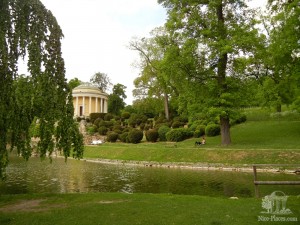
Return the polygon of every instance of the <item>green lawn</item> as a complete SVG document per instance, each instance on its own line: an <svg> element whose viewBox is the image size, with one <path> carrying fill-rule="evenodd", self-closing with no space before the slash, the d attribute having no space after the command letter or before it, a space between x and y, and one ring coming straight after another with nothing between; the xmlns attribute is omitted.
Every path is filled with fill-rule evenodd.
<svg viewBox="0 0 300 225"><path fill-rule="evenodd" d="M193 138L185 141L176 143L164 142L151 143L147 142L143 142L139 144L128 144L119 142L115 143L108 143L98 146L85 146L84 158L92 158L141 161L172 162L203 163L217 163L234 165L251 164L255 163L272 164L276 163L289 164L300 163L300 121L251 121L232 127L231 131L232 137L232 145L225 147L220 146L220 137L207 137L207 143L205 146L195 147L194 142L199 139Z"/></svg>
<svg viewBox="0 0 300 225"><path fill-rule="evenodd" d="M282 222L265 222L263 223L258 221L259 216L270 216L260 212L265 211L261 206L261 199L249 198L238 199L218 198L199 196L171 195L165 194L132 194L132 195L117 193L91 193L89 194L68 194L46 195L26 195L0 196L0 225L23 225L27 224L34 225L69 225L93 225L97 224L106 225L132 225L136 224L149 225L157 224L166 225L202 225L246 225L261 224L282 224ZM286 217L296 218L299 222L289 222L285 224L299 224L300 216L300 198L290 196L288 200L287 207L294 213Z"/></svg>
<svg viewBox="0 0 300 225"><path fill-rule="evenodd" d="M270 214L262 214L262 199L251 198L231 199L220 197L162 194L137 194L109 193L88 193L86 194L63 194L11 195L0 195L0 224L7 225L51 225L66 225L70 224L75 225L95 224L108 225L132 225L137 224L148 225L177 225L222 225L287 224L299 224L300 218L300 196L289 196L287 206L294 213L283 216L272 216L297 220L292 222L263 222L258 220L262 218L272 219ZM206 146L195 147L194 142L198 139L191 139L177 143L160 142L156 143L143 142L139 144L108 143L98 146L85 146L84 158L113 159L117 160L152 161L159 163L173 162L178 163L195 163L226 164L237 166L256 163L275 163L294 164L300 162L300 121L286 120L270 120L262 121L258 119L260 113L253 110L252 120L242 124L232 127L232 145L225 147L220 147L220 137L208 137Z"/></svg>

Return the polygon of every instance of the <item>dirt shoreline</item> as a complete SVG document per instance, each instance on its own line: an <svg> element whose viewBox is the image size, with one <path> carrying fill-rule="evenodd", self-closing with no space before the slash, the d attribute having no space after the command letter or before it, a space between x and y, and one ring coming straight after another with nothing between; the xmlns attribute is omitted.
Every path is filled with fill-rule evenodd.
<svg viewBox="0 0 300 225"><path fill-rule="evenodd" d="M240 172L244 172L253 173L253 166L248 164L240 165L228 165L220 164L198 163L175 162L164 162L144 161L122 160L105 159L97 158L91 159L93 158L83 158L82 161L97 163L117 165L136 166L146 167L165 168L181 169L198 170L217 171ZM256 170L257 172L278 173L296 173L296 170L290 170L273 167L265 167L263 168L257 168Z"/></svg>

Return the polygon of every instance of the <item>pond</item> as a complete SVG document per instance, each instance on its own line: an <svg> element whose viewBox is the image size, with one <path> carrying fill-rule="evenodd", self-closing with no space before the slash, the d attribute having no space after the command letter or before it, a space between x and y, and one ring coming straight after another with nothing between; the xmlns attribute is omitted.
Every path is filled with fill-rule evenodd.
<svg viewBox="0 0 300 225"><path fill-rule="evenodd" d="M103 192L145 193L166 193L190 195L223 196L254 197L253 173L247 172L233 172L198 170L174 168L164 168L136 166L131 166L120 164L106 164L75 160L69 159L66 164L64 159L59 158L53 159L52 164L47 160L42 161L38 158L32 158L27 162L18 157L11 157L9 165L7 169L7 176L6 180L0 182L0 194L48 193ZM260 192L262 196L269 194L277 190L282 191L288 195L300 195L299 186L294 186L260 186ZM260 180L300 180L300 175L291 174L265 173L259 173Z"/></svg>

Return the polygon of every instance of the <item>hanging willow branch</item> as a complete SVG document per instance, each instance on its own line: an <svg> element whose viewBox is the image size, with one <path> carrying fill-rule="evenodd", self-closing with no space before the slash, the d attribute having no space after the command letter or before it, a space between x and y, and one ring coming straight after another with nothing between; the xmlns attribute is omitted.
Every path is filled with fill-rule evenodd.
<svg viewBox="0 0 300 225"><path fill-rule="evenodd" d="M39 0L0 0L0 176L2 177L5 168L8 162L8 147L12 148L16 147L20 155L27 159L31 156L31 136L29 132L30 126L36 117L39 124L39 137L38 150L42 158L52 153L55 148L62 150L65 157L70 156L72 147L74 158L81 158L83 153L83 143L82 138L73 119L73 107L71 91L68 87L65 77L65 67L61 51L61 41L63 34L61 29L51 11L47 10ZM28 61L27 66L30 73L30 77L18 77L18 59L28 56Z"/></svg>

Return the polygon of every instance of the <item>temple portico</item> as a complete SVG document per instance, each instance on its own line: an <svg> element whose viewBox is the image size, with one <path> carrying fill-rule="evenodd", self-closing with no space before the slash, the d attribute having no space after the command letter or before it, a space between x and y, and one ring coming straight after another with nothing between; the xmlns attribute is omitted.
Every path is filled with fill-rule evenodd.
<svg viewBox="0 0 300 225"><path fill-rule="evenodd" d="M83 84L73 89L72 96L73 94L74 115L76 117L87 117L92 113L107 113L107 104L108 94L104 93L98 88L94 86L86 84Z"/></svg>

